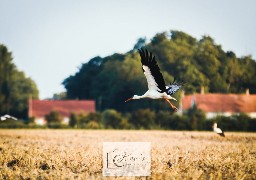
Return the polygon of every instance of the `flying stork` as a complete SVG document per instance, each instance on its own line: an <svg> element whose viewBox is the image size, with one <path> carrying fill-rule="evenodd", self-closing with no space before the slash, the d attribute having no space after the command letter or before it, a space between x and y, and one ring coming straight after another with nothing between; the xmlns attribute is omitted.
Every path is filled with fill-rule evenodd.
<svg viewBox="0 0 256 180"><path fill-rule="evenodd" d="M217 123L214 123L213 126L213 131L223 137L225 137L225 135L223 131L219 128L217 127Z"/></svg>
<svg viewBox="0 0 256 180"><path fill-rule="evenodd" d="M177 108L171 103L169 99L171 99L177 101L174 97L170 96L174 94L181 88L182 84L183 83L179 83L174 80L173 82L166 86L161 72L160 71L159 67L152 53L147 51L148 50L138 49L141 58L142 68L143 71L147 81L148 86L148 90L145 94L141 96L135 95L131 98L127 99L125 102L132 100L145 98L158 99L165 99L176 112Z"/></svg>

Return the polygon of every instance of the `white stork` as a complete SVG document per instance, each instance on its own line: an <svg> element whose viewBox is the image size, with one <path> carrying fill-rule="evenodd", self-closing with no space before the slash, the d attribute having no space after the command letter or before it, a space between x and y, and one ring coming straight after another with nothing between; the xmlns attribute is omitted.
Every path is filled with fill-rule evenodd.
<svg viewBox="0 0 256 180"><path fill-rule="evenodd" d="M225 135L223 131L219 128L217 127L217 123L214 123L213 126L213 131L223 137L225 137Z"/></svg>
<svg viewBox="0 0 256 180"><path fill-rule="evenodd" d="M9 119L17 120L18 119L14 117L7 114L5 115L0 117L0 120L3 121Z"/></svg>
<svg viewBox="0 0 256 180"><path fill-rule="evenodd" d="M139 49L140 57L141 57L142 69L146 78L148 86L148 90L145 94L141 96L135 95L131 98L127 99L125 102L132 100L145 98L158 99L165 99L176 112L177 108L168 100L171 99L177 101L174 97L170 96L172 95L181 88L182 84L182 83L175 82L175 79L170 85L166 86L162 75L155 59L155 55L154 57L150 51L150 54L147 50Z"/></svg>

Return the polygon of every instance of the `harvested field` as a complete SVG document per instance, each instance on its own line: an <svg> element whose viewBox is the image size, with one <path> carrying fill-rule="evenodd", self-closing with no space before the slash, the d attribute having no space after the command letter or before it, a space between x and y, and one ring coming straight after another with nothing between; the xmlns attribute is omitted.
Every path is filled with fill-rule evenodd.
<svg viewBox="0 0 256 180"><path fill-rule="evenodd" d="M126 179L126 177L102 177L102 143L112 141L132 142L141 141L151 142L151 177L136 177L135 179L256 179L256 133L226 133L226 138L222 138L212 132L168 131L147 131L125 130L6 130L0 129L0 179L100 179Z"/></svg>

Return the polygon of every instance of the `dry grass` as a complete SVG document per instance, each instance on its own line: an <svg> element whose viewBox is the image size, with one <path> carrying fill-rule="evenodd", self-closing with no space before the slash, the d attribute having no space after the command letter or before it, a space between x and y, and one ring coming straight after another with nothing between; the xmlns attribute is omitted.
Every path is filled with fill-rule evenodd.
<svg viewBox="0 0 256 180"><path fill-rule="evenodd" d="M115 177L102 177L102 142L107 141L147 141L152 142L151 157L152 157L151 170L151 177L138 177L134 179L240 179L256 179L256 134L252 133L226 133L227 138L222 138L211 132L201 132L145 131L136 131L80 130L0 130L0 179L112 179ZM119 179L127 179L123 177Z"/></svg>

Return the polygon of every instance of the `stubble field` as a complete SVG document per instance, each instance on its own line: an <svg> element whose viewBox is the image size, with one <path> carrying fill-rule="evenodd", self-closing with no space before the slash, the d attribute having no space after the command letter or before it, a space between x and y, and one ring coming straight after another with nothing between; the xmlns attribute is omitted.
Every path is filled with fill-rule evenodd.
<svg viewBox="0 0 256 180"><path fill-rule="evenodd" d="M103 165L102 158L102 143L114 141L131 142L151 142L151 177L137 177L134 179L240 179L256 179L256 133L226 133L226 138L223 138L211 132L168 131L104 130L4 130L0 129L0 179L116 179L128 179L125 177L102 177L102 170Z"/></svg>

